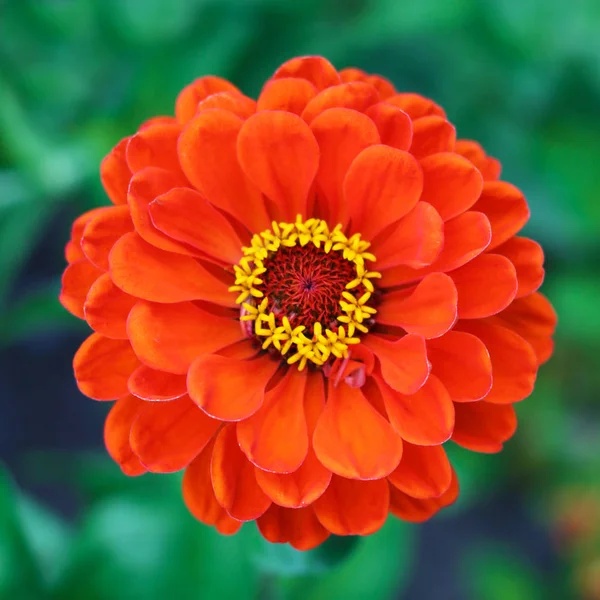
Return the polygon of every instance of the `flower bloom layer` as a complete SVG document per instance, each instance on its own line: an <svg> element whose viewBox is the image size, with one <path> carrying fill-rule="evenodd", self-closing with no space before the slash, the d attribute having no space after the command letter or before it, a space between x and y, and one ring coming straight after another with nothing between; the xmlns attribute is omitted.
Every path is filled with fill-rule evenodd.
<svg viewBox="0 0 600 600"><path fill-rule="evenodd" d="M352 69L338 71L322 57L290 59L266 82L256 102L219 77L202 77L185 88L176 100L175 117L157 117L143 124L135 134L119 142L101 164L101 179L112 206L91 210L74 221L60 301L94 330L73 359L79 390L95 400L116 400L105 422L106 449L127 475L184 471L183 498L197 519L231 535L246 521L256 521L265 539L310 550L331 535L367 535L379 530L390 513L406 521L422 522L457 499L459 482L442 445L450 440L475 452L498 452L516 430L515 403L531 394L539 365L550 357L556 316L548 300L537 291L544 277L542 249L536 242L516 235L530 217L527 202L517 187L499 180L500 165L476 143L459 139L441 107L418 94L398 93L387 80Z"/></svg>

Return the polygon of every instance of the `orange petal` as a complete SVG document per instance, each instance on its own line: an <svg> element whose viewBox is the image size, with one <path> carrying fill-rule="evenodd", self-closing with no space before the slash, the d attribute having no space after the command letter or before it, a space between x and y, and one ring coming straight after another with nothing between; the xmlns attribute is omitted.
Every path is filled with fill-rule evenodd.
<svg viewBox="0 0 600 600"><path fill-rule="evenodd" d="M86 297L92 285L102 273L102 271L90 263L86 258L82 259L67 266L62 276L62 288L59 296L59 300L64 307L75 316L84 319L84 305Z"/></svg>
<svg viewBox="0 0 600 600"><path fill-rule="evenodd" d="M261 231L270 227L270 222L261 193L244 173L238 161L237 148L238 137L244 121L229 111L213 109L198 114L184 129L180 137L178 149L181 165L186 175L192 183L211 204L233 216L253 232ZM210 152L205 151L210 147Z"/></svg>
<svg viewBox="0 0 600 600"><path fill-rule="evenodd" d="M347 210L343 202L343 183L351 163L360 152L369 146L380 143L379 134L373 121L363 114L353 110L344 108L332 108L322 113L313 120L311 128L318 143L320 152L319 169L316 178L317 189L322 198L324 216L328 217L331 223L345 222Z"/></svg>
<svg viewBox="0 0 600 600"><path fill-rule="evenodd" d="M313 438L314 450L321 463L334 473L347 478L364 480L383 478L396 468L402 455L402 441L389 424L370 403L360 388L353 388L343 383L337 386L329 379L329 393L325 408L318 421Z"/></svg>
<svg viewBox="0 0 600 600"><path fill-rule="evenodd" d="M178 96L176 101L175 110L176 117L179 123L187 123L196 113L199 102L213 94L221 92L228 92L241 93L235 86L226 80L215 76L206 76L197 79L182 90Z"/></svg>
<svg viewBox="0 0 600 600"><path fill-rule="evenodd" d="M421 200L433 205L445 221L457 216L472 207L479 198L483 188L483 177L476 167L466 159L450 151L427 156L421 162L424 178L424 185Z"/></svg>
<svg viewBox="0 0 600 600"><path fill-rule="evenodd" d="M522 192L514 186L506 182L498 181L489 181L484 184L483 192L477 203L473 206L473 210L484 213L490 221L492 232L492 239L489 246L490 250L502 244L514 235L519 232L529 219L530 213L528 205Z"/></svg>
<svg viewBox="0 0 600 600"><path fill-rule="evenodd" d="M331 535L319 522L312 507L292 510L273 505L257 521L258 529L265 539L272 543L288 543L297 550L303 551L312 549L318 546Z"/></svg>
<svg viewBox="0 0 600 600"><path fill-rule="evenodd" d="M413 137L410 152L416 157L421 159L430 155L442 152L453 152L456 140L456 131L453 125L447 121L443 117L435 116L426 116L413 121Z"/></svg>
<svg viewBox="0 0 600 600"><path fill-rule="evenodd" d="M307 375L292 367L277 385L266 393L263 406L250 417L237 424L237 436L240 447L251 462L261 469L277 473L290 473L298 469L306 457L309 445L304 408L304 395Z"/></svg>
<svg viewBox="0 0 600 600"><path fill-rule="evenodd" d="M395 95L396 91L392 83L384 77L377 75L369 75L360 69L354 68L347 68L340 70L339 74L342 82L363 81L369 83L378 90L382 98L386 98Z"/></svg>
<svg viewBox="0 0 600 600"><path fill-rule="evenodd" d="M489 352L492 366L493 382L492 387L485 400L489 402L501 404L517 402L529 396L533 390L538 368L536 356L531 346L521 336L507 328L484 321L466 321L460 323L460 329L476 336L484 343Z"/></svg>
<svg viewBox="0 0 600 600"><path fill-rule="evenodd" d="M131 138L127 146L126 159L131 172L135 173L151 166L161 168L183 176L177 155L177 142L182 129L181 124L172 123L170 124L158 124L144 128Z"/></svg>
<svg viewBox="0 0 600 600"><path fill-rule="evenodd" d="M146 401L167 401L177 399L187 394L186 375L182 374L174 374L153 369L145 365L141 365L130 376L128 382L128 388L131 394Z"/></svg>
<svg viewBox="0 0 600 600"><path fill-rule="evenodd" d="M472 402L485 397L491 389L492 383L492 370L490 357L486 347L478 338L470 334L455 331L451 331L441 337L427 342L427 353L432 365L432 371L442 382L450 394L454 402Z"/></svg>
<svg viewBox="0 0 600 600"><path fill-rule="evenodd" d="M439 445L435 446L419 446L406 443L404 447L404 453L399 466L388 478L394 487L408 495L415 498L438 498L449 489L452 479L452 468L443 447Z"/></svg>
<svg viewBox="0 0 600 600"><path fill-rule="evenodd" d="M312 438L314 430L325 405L325 397L322 374L318 372L309 374L305 390L304 407L306 418L306 425L309 438L309 446L307 455L301 466L295 472L286 474L272 473L256 469L256 475L257 481L265 493L278 505L293 508L298 508L309 505L325 491L331 479L331 472L323 466L317 457L312 446Z"/></svg>
<svg viewBox="0 0 600 600"><path fill-rule="evenodd" d="M152 117L143 122L138 128L139 132L147 127L150 127L156 125L166 125L176 123L176 119L171 116L155 116L157 117Z"/></svg>
<svg viewBox="0 0 600 600"><path fill-rule="evenodd" d="M145 300L167 303L174 303L192 300L204 300L226 306L235 306L235 295L228 291L228 285L216 277L191 257L167 252L145 242L135 231L122 236L114 246L109 257L111 279L124 292Z"/></svg>
<svg viewBox="0 0 600 600"><path fill-rule="evenodd" d="M118 205L127 203L127 192L129 183L132 175L127 164L125 155L128 142L130 138L125 138L118 143L102 161L100 167L100 175L102 184L112 203Z"/></svg>
<svg viewBox="0 0 600 600"><path fill-rule="evenodd" d="M457 293L455 285L450 277L441 273L432 273L423 278L419 284L411 290L403 290L388 293L382 296L382 302L378 309L376 322L401 327L408 333L413 333L428 338L439 337L448 331L455 323L457 316Z"/></svg>
<svg viewBox="0 0 600 600"><path fill-rule="evenodd" d="M387 385L381 376L376 376L377 385L382 396L387 414L392 425L398 434L405 440L413 444L427 446L445 443L451 437L454 425L454 405L447 390L436 376L430 375L427 381L418 391L411 395L404 395L397 392Z"/></svg>
<svg viewBox="0 0 600 600"><path fill-rule="evenodd" d="M198 357L191 366L187 380L190 396L207 414L224 421L238 421L248 418L260 408L264 400L266 387L279 366L279 362L265 355L253 360L238 360L216 355L207 355Z"/></svg>
<svg viewBox="0 0 600 600"><path fill-rule="evenodd" d="M99 268L105 271L109 270L108 256L113 246L121 236L133 230L133 225L127 204L111 207L90 219L83 232L81 242L81 247L87 258Z"/></svg>
<svg viewBox="0 0 600 600"><path fill-rule="evenodd" d="M416 206L403 218L388 229L384 230L373 242L371 250L377 257L377 269L382 269L401 265L405 265L413 269L418 269L431 264L436 260L442 249L444 242L444 223L435 209L429 204L419 201Z"/></svg>
<svg viewBox="0 0 600 600"><path fill-rule="evenodd" d="M451 276L458 291L458 314L461 319L477 319L487 317L497 313L504 309L514 300L518 287L516 270L511 261L500 255L486 253L477 257L467 264L452 272Z"/></svg>
<svg viewBox="0 0 600 600"><path fill-rule="evenodd" d="M81 248L81 243L85 227L90 220L96 216L113 208L109 206L107 207L95 208L80 215L73 223L71 230L71 236L70 241L73 245L70 249L71 256L67 257L69 263L75 262L85 257Z"/></svg>
<svg viewBox="0 0 600 600"><path fill-rule="evenodd" d="M271 504L271 500L263 492L256 481L254 467L248 460L238 446L235 426L230 424L223 427L217 436L211 462L211 478L215 495L219 503L227 512L230 516L240 521L249 521L254 520L264 514Z"/></svg>
<svg viewBox="0 0 600 600"><path fill-rule="evenodd" d="M140 475L146 472L146 468L141 463L138 457L134 454L129 441L131 426L144 406L144 402L132 396L125 396L117 401L112 407L106 418L104 429L104 437L105 445L109 454L120 467L125 474L131 476Z"/></svg>
<svg viewBox="0 0 600 600"><path fill-rule="evenodd" d="M256 101L238 92L225 91L213 94L209 96L200 102L197 107L197 112L212 109L220 109L229 111L243 119L247 118L256 112Z"/></svg>
<svg viewBox="0 0 600 600"><path fill-rule="evenodd" d="M92 399L101 400L112 400L128 395L127 381L132 371L139 366L139 362L128 340L114 340L94 333L84 341L74 356L73 365L77 385L81 392Z"/></svg>
<svg viewBox="0 0 600 600"><path fill-rule="evenodd" d="M420 118L428 116L432 116L446 117L445 112L441 107L431 100L417 94L411 93L400 93L386 99L386 102L390 103L398 107L408 114L413 121Z"/></svg>
<svg viewBox="0 0 600 600"><path fill-rule="evenodd" d="M240 529L242 523L230 517L216 499L211 480L210 468L215 441L211 441L204 449L192 462L185 471L182 484L183 498L188 509L195 518L207 525L216 526L220 533L227 535L235 533Z"/></svg>
<svg viewBox="0 0 600 600"><path fill-rule="evenodd" d="M375 88L369 84L364 82L353 82L349 83L343 83L339 85L326 88L309 101L301 116L309 125L317 115L330 108L340 107L353 109L359 112L363 112L370 106L379 102L380 98L379 94Z"/></svg>
<svg viewBox="0 0 600 600"><path fill-rule="evenodd" d="M168 305L145 302L138 302L131 311L127 325L128 334L135 352L143 363L152 368L176 374L185 374L195 359L230 345L243 338L239 323L233 319L216 316L190 303L181 303Z"/></svg>
<svg viewBox="0 0 600 600"><path fill-rule="evenodd" d="M501 169L501 165L499 161L487 155L481 146L476 142L468 140L457 140L455 151L465 157L477 167L482 174L485 181L496 180L500 177Z"/></svg>
<svg viewBox="0 0 600 600"><path fill-rule="evenodd" d="M319 149L314 136L304 121L296 115L282 111L263 111L249 118L241 128L237 143L238 159L245 174L266 196L278 206L282 219L293 222L297 214L307 214L308 193L312 186L319 164Z"/></svg>
<svg viewBox="0 0 600 600"><path fill-rule="evenodd" d="M318 519L325 528L335 535L368 535L374 533L382 527L388 515L389 501L389 486L386 479L370 481L362 481L346 479L334 475L327 490L313 505Z"/></svg>
<svg viewBox="0 0 600 600"><path fill-rule="evenodd" d="M521 237L513 237L500 246L495 249L495 253L504 256L510 260L516 269L518 282L517 298L526 296L536 291L541 285L544 279L544 270L543 266L544 258L544 254L540 245L536 242L530 239Z"/></svg>
<svg viewBox="0 0 600 600"><path fill-rule="evenodd" d="M130 310L138 300L118 289L112 281L109 274L105 273L96 280L88 292L84 306L85 319L93 330L107 337L115 339L127 339L126 323Z"/></svg>
<svg viewBox="0 0 600 600"><path fill-rule="evenodd" d="M183 397L169 402L146 402L144 407L134 422L131 430L130 441L132 448L142 463L150 472L167 473L178 471L189 465L194 458L199 455L221 425L219 421L210 418L191 401L187 395Z"/></svg>
<svg viewBox="0 0 600 600"><path fill-rule="evenodd" d="M286 62L279 67L273 75L273 79L287 78L292 77L305 79L314 85L317 90L322 90L330 86L338 85L341 81L340 76L330 62L323 58L318 56L307 56L294 58Z"/></svg>
<svg viewBox="0 0 600 600"><path fill-rule="evenodd" d="M393 342L373 334L364 338L365 345L376 355L380 362L382 374L386 382L395 390L405 394L413 394L424 384L428 377L430 370L425 341L420 335L409 334Z"/></svg>
<svg viewBox="0 0 600 600"><path fill-rule="evenodd" d="M375 124L378 130L382 144L407 152L411 145L413 132L412 127L412 122L409 116L399 108L386 102L380 102L368 108L365 113Z"/></svg>
<svg viewBox="0 0 600 600"><path fill-rule="evenodd" d="M236 264L242 256L242 243L227 218L198 193L190 188L175 188L150 203L149 210L152 221L156 228L172 238L190 245L208 255L228 263Z"/></svg>
<svg viewBox="0 0 600 600"><path fill-rule="evenodd" d="M407 152L381 145L374 145L364 150L355 158L347 172L343 186L345 203L352 223L352 230L360 232L365 239L372 239L387 226L397 221L410 212L417 203L421 194L423 183L422 171L416 159Z"/></svg>
<svg viewBox="0 0 600 600"><path fill-rule="evenodd" d="M455 269L465 264L483 252L489 245L491 238L491 228L487 217L481 213L468 211L444 223L444 246L436 261L423 269L418 270L405 266L394 267L384 270L382 284L386 287L395 286L419 279L429 272L447 272Z"/></svg>
<svg viewBox="0 0 600 600"><path fill-rule="evenodd" d="M503 444L515 433L517 425L516 413L513 406L509 404L493 404L483 401L481 402L456 405L456 420L454 432L452 438L454 442L470 450L485 453L495 453L502 450Z"/></svg>
<svg viewBox="0 0 600 600"><path fill-rule="evenodd" d="M443 508L455 502L459 494L459 486L455 471L452 469L452 481L447 491L438 498L420 499L414 498L400 491L393 486L390 486L390 497L389 506L390 512L400 519L410 522L420 523L428 520Z"/></svg>
<svg viewBox="0 0 600 600"><path fill-rule="evenodd" d="M557 321L556 312L546 297L537 292L516 300L497 317L501 324L516 332L531 344L540 363L546 362L553 353L553 342L551 338L555 330Z"/></svg>
<svg viewBox="0 0 600 600"><path fill-rule="evenodd" d="M317 90L310 82L305 79L297 78L282 78L280 79L270 80L266 83L261 92L257 102L257 110L281 110L300 115L310 100L317 94Z"/></svg>

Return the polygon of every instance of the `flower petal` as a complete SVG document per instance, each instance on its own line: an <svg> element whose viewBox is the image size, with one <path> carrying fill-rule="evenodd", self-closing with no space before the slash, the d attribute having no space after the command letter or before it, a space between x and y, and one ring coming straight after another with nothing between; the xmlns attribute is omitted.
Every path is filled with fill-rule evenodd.
<svg viewBox="0 0 600 600"><path fill-rule="evenodd" d="M126 323L130 310L138 300L125 293L115 286L107 272L94 281L87 295L84 306L85 318L92 329L98 333L113 339L127 339Z"/></svg>
<svg viewBox="0 0 600 600"><path fill-rule="evenodd" d="M307 79L295 78L290 77L267 81L258 98L257 105L257 111L270 110L281 110L300 115L308 103L317 94L317 90Z"/></svg>
<svg viewBox="0 0 600 600"><path fill-rule="evenodd" d="M288 370L281 381L265 395L264 404L252 416L237 424L237 434L239 446L251 462L261 469L277 473L290 473L298 469L306 457L309 445L304 408L304 397L307 375L293 368Z"/></svg>
<svg viewBox="0 0 600 600"><path fill-rule="evenodd" d="M115 242L123 235L134 230L127 204L114 207L110 207L90 219L83 232L81 242L81 247L88 260L99 268L105 271L109 270L108 257L111 249Z"/></svg>
<svg viewBox="0 0 600 600"><path fill-rule="evenodd" d="M487 348L478 338L470 334L456 331L450 331L441 337L427 342L427 353L432 365L432 373L438 377L447 389L454 402L470 402L482 399L489 393L492 385L492 369L490 357Z"/></svg>
<svg viewBox="0 0 600 600"><path fill-rule="evenodd" d="M210 95L199 103L197 107L197 112L213 109L220 109L228 111L243 119L247 118L256 112L256 101L239 92L225 91Z"/></svg>
<svg viewBox="0 0 600 600"><path fill-rule="evenodd" d="M483 401L481 402L456 405L456 420L454 432L452 438L454 442L470 450L485 453L495 453L502 450L503 444L515 433L517 425L516 413L513 406L509 404L494 404Z"/></svg>
<svg viewBox="0 0 600 600"><path fill-rule="evenodd" d="M297 550L304 551L312 549L318 546L331 535L319 522L312 507L292 510L273 505L257 521L258 529L265 539L272 543L288 543Z"/></svg>
<svg viewBox="0 0 600 600"><path fill-rule="evenodd" d="M439 337L448 331L455 323L457 316L457 293L455 285L450 277L441 273L433 273L424 277L418 285L411 289L396 291L385 294L382 298L382 303L377 310L377 322L384 324L400 327L408 333L413 333L428 338Z"/></svg>
<svg viewBox="0 0 600 600"><path fill-rule="evenodd" d="M282 111L263 111L249 118L242 127L238 138L237 149L239 162L247 177L278 207L281 219L293 221L297 214L307 214L308 195L319 166L319 149L314 136L304 121L296 115Z"/></svg>
<svg viewBox="0 0 600 600"><path fill-rule="evenodd" d="M148 401L167 401L176 399L186 395L187 391L186 379L186 375L182 374L174 374L153 369L145 365L141 365L132 373L128 380L128 388L131 394L141 399Z"/></svg>
<svg viewBox="0 0 600 600"><path fill-rule="evenodd" d="M109 454L126 475L132 476L141 475L147 471L133 451L129 441L131 426L144 406L144 402L132 396L125 396L115 402L107 416L104 428L104 442Z"/></svg>
<svg viewBox="0 0 600 600"><path fill-rule="evenodd" d="M492 239L489 246L489 251L502 244L514 235L519 232L529 219L530 213L528 205L522 192L510 183L499 181L487 181L484 185L482 194L477 203L473 206L473 210L484 213L490 221L492 232Z"/></svg>
<svg viewBox="0 0 600 600"><path fill-rule="evenodd" d="M398 107L408 114L413 121L428 116L434 116L445 117L446 115L443 109L433 101L420 95L412 93L400 93L386 99L386 102L390 103Z"/></svg>
<svg viewBox="0 0 600 600"><path fill-rule="evenodd" d="M501 324L513 330L530 343L534 350L540 364L546 362L552 354L553 344L551 337L555 331L557 320L556 312L546 297L536 292L528 296L516 300L506 309L497 316Z"/></svg>
<svg viewBox="0 0 600 600"><path fill-rule="evenodd" d="M237 148L238 140L244 121L229 111L213 109L198 114L184 129L180 137L178 149L181 165L185 174L192 183L211 204L231 215L253 232L261 231L270 227L270 222L261 193L244 173L238 161ZM210 152L205 151L210 147Z"/></svg>
<svg viewBox="0 0 600 600"><path fill-rule="evenodd" d="M413 136L410 151L415 157L421 159L433 154L441 152L453 152L456 140L456 131L453 125L442 117L436 116L426 116L413 121Z"/></svg>
<svg viewBox="0 0 600 600"><path fill-rule="evenodd" d="M211 479L215 495L219 503L227 512L230 516L240 521L249 521L254 520L264 514L271 504L271 500L263 492L256 481L255 474L255 469L240 449L237 442L236 427L232 424L224 426L219 433L216 440L211 463Z"/></svg>
<svg viewBox="0 0 600 600"><path fill-rule="evenodd" d="M177 142L183 126L177 122L169 124L158 124L146 127L131 138L128 143L126 153L126 159L131 172L135 173L151 166L156 167L175 173L183 177L177 153Z"/></svg>
<svg viewBox="0 0 600 600"><path fill-rule="evenodd" d="M361 388L353 388L345 384L335 385L330 378L328 396L325 408L318 421L313 437L314 451L323 465L334 473L346 478L366 480L383 478L396 468L402 455L402 440L394 431L388 421L382 417L363 394Z"/></svg>
<svg viewBox="0 0 600 600"><path fill-rule="evenodd" d="M127 164L125 155L128 142L130 138L125 138L118 143L102 161L100 167L100 175L102 184L109 198L114 205L127 204L127 193L128 187L132 174Z"/></svg>
<svg viewBox="0 0 600 600"><path fill-rule="evenodd" d="M424 178L424 185L421 200L433 205L445 221L457 216L472 207L479 198L483 188L483 177L476 167L466 159L449 151L427 156L421 162Z"/></svg>
<svg viewBox="0 0 600 600"><path fill-rule="evenodd" d="M521 237L513 237L500 246L495 249L495 253L504 256L510 260L516 269L518 282L518 289L516 297L519 298L526 296L536 291L541 286L545 275L543 266L544 258L544 254L540 245L536 242L530 239Z"/></svg>
<svg viewBox="0 0 600 600"><path fill-rule="evenodd" d="M468 140L458 140L454 151L466 158L475 165L482 174L485 181L495 180L499 179L501 171L501 165L499 161L491 157L487 156L481 145L476 142Z"/></svg>
<svg viewBox="0 0 600 600"><path fill-rule="evenodd" d="M121 237L113 247L109 257L110 272L113 282L124 292L145 300L167 303L174 303L192 300L204 300L226 306L235 306L235 297L228 289L228 285L216 277L191 257L167 252L147 243L134 231Z"/></svg>
<svg viewBox="0 0 600 600"><path fill-rule="evenodd" d="M94 333L84 341L74 356L73 365L77 385L81 392L92 399L101 400L113 400L128 395L127 381L132 371L139 366L139 361L133 351L128 340L114 340Z"/></svg>
<svg viewBox="0 0 600 600"><path fill-rule="evenodd" d="M65 252L68 263L71 264L85 258L85 256L81 248L81 241L85 227L90 220L95 216L100 214L105 211L110 210L110 206L107 207L95 208L84 213L74 220L71 230L71 238L65 249Z"/></svg>
<svg viewBox="0 0 600 600"><path fill-rule="evenodd" d="M331 223L343 223L347 220L346 209L343 200L343 183L351 163L360 152L369 146L380 143L380 139L375 124L366 115L350 109L342 108L333 108L325 111L315 118L311 124L311 128L318 143L320 152L319 169L316 178L317 194L322 197L319 206L324 218L328 218Z"/></svg>
<svg viewBox="0 0 600 600"><path fill-rule="evenodd" d="M374 533L382 527L388 515L389 501L389 486L386 479L370 481L363 481L347 479L334 475L327 490L313 505L318 519L327 530L336 535L368 535Z"/></svg>
<svg viewBox="0 0 600 600"><path fill-rule="evenodd" d="M390 421L397 433L406 441L416 445L428 446L441 444L450 439L454 426L454 405L448 392L437 377L431 374L424 385L416 392L410 395L404 395L394 390L379 376L375 377L380 392Z"/></svg>
<svg viewBox="0 0 600 600"><path fill-rule="evenodd" d="M210 469L215 442L214 438L190 464L185 471L182 484L183 499L190 513L197 519L206 525L215 526L220 533L227 535L235 534L241 527L242 523L230 517L216 499L212 485Z"/></svg>
<svg viewBox="0 0 600 600"><path fill-rule="evenodd" d="M191 399L208 414L223 421L238 421L248 418L260 408L264 400L266 387L280 364L268 356L262 356L253 360L238 360L216 355L204 355L195 360L188 373L188 388Z"/></svg>
<svg viewBox="0 0 600 600"><path fill-rule="evenodd" d="M184 176L155 167L147 167L133 176L128 193L128 203L133 223L137 232L146 242L163 250L186 255L197 256L198 252L188 246L170 238L155 227L151 220L148 208L150 203L156 198L174 188L188 185L187 181Z"/></svg>
<svg viewBox="0 0 600 600"><path fill-rule="evenodd" d="M168 402L147 402L133 424L130 436L131 447L149 471L160 473L176 472L188 466L194 458L199 455L221 425L219 421L210 418L193 403L187 396Z"/></svg>
<svg viewBox="0 0 600 600"><path fill-rule="evenodd" d="M314 451L312 441L314 430L325 405L325 394L322 375L318 373L310 373L305 390L304 407L309 444L308 452L302 464L295 472L286 474L272 473L256 469L256 475L257 481L265 493L278 505L291 508L298 508L309 505L325 491L331 479L331 472L322 465Z"/></svg>
<svg viewBox="0 0 600 600"><path fill-rule="evenodd" d="M138 302L131 311L127 325L128 335L135 352L143 363L152 368L176 374L185 374L196 358L216 351L244 338L238 323L233 319L217 316L189 302L168 305L145 302Z"/></svg>
<svg viewBox="0 0 600 600"><path fill-rule="evenodd" d="M399 108L386 102L380 102L368 108L365 113L375 124L378 130L382 144L401 150L406 151L411 147L413 133L412 126L412 122L409 116Z"/></svg>
<svg viewBox="0 0 600 600"><path fill-rule="evenodd" d="M186 123L191 120L196 113L199 102L213 94L221 92L230 92L241 93L235 86L228 81L219 77L213 76L206 76L197 79L182 90L178 96L176 101L175 110L176 118L179 123Z"/></svg>
<svg viewBox="0 0 600 600"><path fill-rule="evenodd" d="M423 385L429 376L430 368L425 341L420 335L409 334L393 342L380 336L373 334L364 337L364 343L376 356L379 360L383 377L388 384L395 390L405 394L413 394Z"/></svg>
<svg viewBox="0 0 600 600"><path fill-rule="evenodd" d="M450 273L458 292L458 314L460 319L478 319L490 316L499 312L505 308L514 300L518 287L516 270L511 261L500 255L486 253L477 257L470 262Z"/></svg>
<svg viewBox="0 0 600 600"><path fill-rule="evenodd" d="M458 479L453 469L451 483L447 491L438 498L420 499L414 498L400 491L393 486L390 486L390 494L389 509L392 514L404 521L419 523L426 521L429 519L443 508L455 502L459 494L459 490Z"/></svg>
<svg viewBox="0 0 600 600"><path fill-rule="evenodd" d="M183 499L188 509L194 517L206 525L215 526L220 533L227 535L235 533L241 528L242 523L230 517L218 502L214 493L211 478L211 462L215 443L214 438L190 464L185 471L182 485Z"/></svg>
<svg viewBox="0 0 600 600"><path fill-rule="evenodd" d="M352 229L360 232L365 239L372 239L387 226L399 220L411 211L417 203L421 194L423 183L422 171L416 159L409 153L382 145L374 145L364 150L355 158L347 172L343 186L345 203L352 223Z"/></svg>
<svg viewBox="0 0 600 600"><path fill-rule="evenodd" d="M341 70L339 74L342 82L363 81L369 83L378 90L382 99L387 98L396 94L396 90L391 82L385 78L379 75L370 75L356 68L347 68Z"/></svg>
<svg viewBox="0 0 600 600"><path fill-rule="evenodd" d="M149 212L153 223L155 227L173 239L189 244L206 254L230 264L236 264L242 256L242 243L237 234L225 216L211 205L197 192L188 188L174 188L150 203Z"/></svg>
<svg viewBox="0 0 600 600"><path fill-rule="evenodd" d="M402 492L414 498L438 498L444 494L450 486L452 479L452 469L443 446L419 446L405 443L403 457L397 469L391 473L388 479L392 485Z"/></svg>
<svg viewBox="0 0 600 600"><path fill-rule="evenodd" d="M317 115L330 108L340 107L352 109L362 113L370 106L380 101L380 95L373 86L365 82L352 82L350 83L344 83L324 89L309 101L301 116L309 125Z"/></svg>
<svg viewBox="0 0 600 600"><path fill-rule="evenodd" d="M59 300L63 307L79 318L84 319L84 305L88 292L95 281L102 275L102 271L92 264L84 256L84 258L67 266L62 276L62 285Z"/></svg>
<svg viewBox="0 0 600 600"><path fill-rule="evenodd" d="M384 230L373 242L371 250L377 257L377 268L381 270L386 268L403 265L416 269L432 264L440 254L444 243L444 223L434 207L424 202L418 202L416 206L403 218L388 229Z"/></svg>
<svg viewBox="0 0 600 600"><path fill-rule="evenodd" d="M476 336L484 343L489 353L492 366L493 382L491 390L484 400L488 402L501 404L517 402L529 396L533 390L538 368L538 362L532 347L518 334L505 327L484 321L464 321L459 324L461 330Z"/></svg>
<svg viewBox="0 0 600 600"><path fill-rule="evenodd" d="M305 79L314 85L317 90L322 90L328 87L338 85L341 81L340 76L330 62L319 56L306 56L291 59L280 66L273 75L273 79L287 78L292 77Z"/></svg>

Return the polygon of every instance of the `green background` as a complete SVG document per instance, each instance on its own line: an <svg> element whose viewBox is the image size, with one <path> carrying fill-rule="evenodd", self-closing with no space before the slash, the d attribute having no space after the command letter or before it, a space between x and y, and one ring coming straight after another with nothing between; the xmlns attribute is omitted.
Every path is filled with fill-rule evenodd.
<svg viewBox="0 0 600 600"><path fill-rule="evenodd" d="M600 131L600 2L596 0L303 0L0 0L0 461L0 595L0 599L138 599L254 598L513 600L600 598ZM182 507L178 476L123 477L102 451L102 419L108 407L82 398L73 384L69 361L86 330L56 302L64 262L62 251L73 217L106 201L97 176L99 161L116 142L152 115L171 113L177 91L199 75L214 74L226 77L252 96L281 62L300 54L324 54L338 67L354 66L389 77L398 89L423 93L443 105L462 138L476 139L504 163L503 177L524 189L533 213L525 232L545 246L548 273L543 288L559 312L556 355L541 371L535 394L517 408L521 425L502 455L482 456L451 449L464 490L457 504L425 526L408 526L391 519L381 532L365 540L334 540L318 551L304 554L263 543L251 524L229 539L195 522Z"/></svg>

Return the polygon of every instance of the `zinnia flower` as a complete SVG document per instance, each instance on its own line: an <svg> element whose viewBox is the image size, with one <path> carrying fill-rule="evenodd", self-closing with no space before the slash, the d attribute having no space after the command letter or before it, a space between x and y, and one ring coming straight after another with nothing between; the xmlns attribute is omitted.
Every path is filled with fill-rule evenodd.
<svg viewBox="0 0 600 600"><path fill-rule="evenodd" d="M127 475L184 471L183 498L198 520L229 534L253 520L267 540L309 550L331 535L367 535L379 530L390 513L408 521L424 521L458 497L458 481L442 444L450 440L475 452L498 452L517 426L513 404L531 394L539 365L550 357L556 317L550 303L537 291L544 277L542 249L535 241L516 235L530 217L527 202L517 187L499 180L500 165L475 142L460 140L440 105L416 94L397 92L389 81L351 68L339 72L322 57L290 59L266 82L256 102L219 77L198 78L178 95L174 117L158 117L143 124L135 134L119 142L101 164L101 179L113 206L91 210L74 221L60 301L95 330L74 356L74 371L80 391L95 400L116 400L105 422L106 449Z"/></svg>

